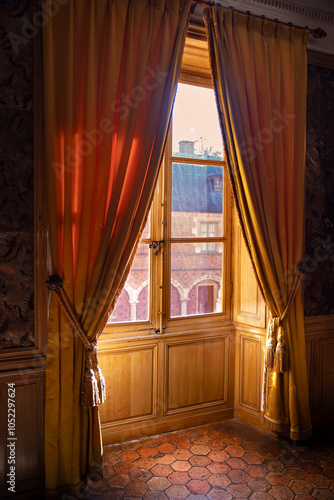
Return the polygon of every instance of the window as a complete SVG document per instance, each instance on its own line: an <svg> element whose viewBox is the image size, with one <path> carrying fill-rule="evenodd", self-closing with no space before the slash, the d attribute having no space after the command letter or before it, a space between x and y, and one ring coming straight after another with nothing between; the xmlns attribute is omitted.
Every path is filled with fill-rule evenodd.
<svg viewBox="0 0 334 500"><path fill-rule="evenodd" d="M213 89L207 79L184 77L178 86L164 160L149 218L124 289L107 324L106 333L139 335L182 330L188 324L192 329L230 319L229 291L231 212L229 188L226 181L224 154Z"/></svg>

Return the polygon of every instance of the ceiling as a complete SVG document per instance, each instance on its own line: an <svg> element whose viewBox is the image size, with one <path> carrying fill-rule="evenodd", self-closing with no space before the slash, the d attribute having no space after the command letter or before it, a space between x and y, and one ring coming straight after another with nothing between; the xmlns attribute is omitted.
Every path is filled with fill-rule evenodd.
<svg viewBox="0 0 334 500"><path fill-rule="evenodd" d="M255 15L264 15L270 19L277 19L283 22L291 22L296 25L301 26L307 26L312 29L320 27L327 32L327 37L320 39L316 39L312 36L309 36L308 49L334 55L334 0L231 0L214 0L215 2L227 7L231 6L238 10L245 11L249 11ZM192 21L202 24L202 14L204 7L196 7L194 14L192 16Z"/></svg>

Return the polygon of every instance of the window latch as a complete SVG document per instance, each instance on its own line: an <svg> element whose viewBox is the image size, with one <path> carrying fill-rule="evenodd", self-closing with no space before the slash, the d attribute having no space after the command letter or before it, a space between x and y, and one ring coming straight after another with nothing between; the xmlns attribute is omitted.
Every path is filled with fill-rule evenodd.
<svg viewBox="0 0 334 500"><path fill-rule="evenodd" d="M163 241L165 240L160 240L158 241L152 241L152 242L149 246L149 248L153 249L154 254L157 255L160 249L160 244L165 242Z"/></svg>

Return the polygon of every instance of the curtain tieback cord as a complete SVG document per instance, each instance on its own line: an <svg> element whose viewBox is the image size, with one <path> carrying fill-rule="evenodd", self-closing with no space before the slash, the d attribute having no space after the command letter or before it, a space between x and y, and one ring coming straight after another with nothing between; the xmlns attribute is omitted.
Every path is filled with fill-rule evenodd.
<svg viewBox="0 0 334 500"><path fill-rule="evenodd" d="M288 369L287 350L284 341L284 333L282 323L290 309L290 307L294 298L302 275L303 274L298 267L295 275L293 284L284 312L280 317L278 316L270 317L268 327L268 334L265 360L267 368L273 368L278 373L285 373ZM278 337L278 342L276 342Z"/></svg>
<svg viewBox="0 0 334 500"><path fill-rule="evenodd" d="M69 300L63 287L63 280L59 275L53 274L48 277L46 281L47 288L53 293L61 308L78 334L86 350L86 363L84 375L81 386L81 405L85 408L91 408L104 402L106 398L105 380L98 364L97 349L97 342L90 342L87 336L81 326L70 304Z"/></svg>

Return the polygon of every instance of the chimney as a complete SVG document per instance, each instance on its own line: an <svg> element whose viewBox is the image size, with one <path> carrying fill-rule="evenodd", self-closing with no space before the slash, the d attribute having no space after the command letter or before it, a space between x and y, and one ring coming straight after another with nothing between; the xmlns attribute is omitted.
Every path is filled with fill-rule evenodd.
<svg viewBox="0 0 334 500"><path fill-rule="evenodd" d="M179 153L186 156L194 156L194 149L195 141L185 140L179 142Z"/></svg>

